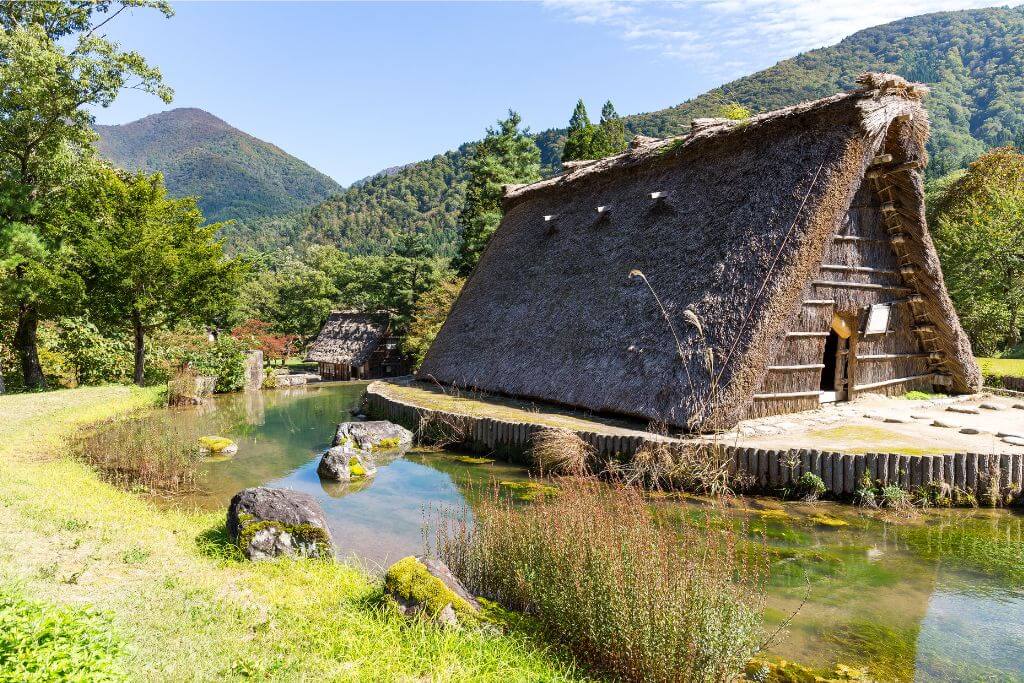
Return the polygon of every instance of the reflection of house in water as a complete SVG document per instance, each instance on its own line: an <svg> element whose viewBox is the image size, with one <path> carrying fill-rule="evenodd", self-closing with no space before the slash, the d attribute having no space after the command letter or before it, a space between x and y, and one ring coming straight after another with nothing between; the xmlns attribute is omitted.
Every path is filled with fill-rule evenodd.
<svg viewBox="0 0 1024 683"><path fill-rule="evenodd" d="M901 394L913 388L970 394L980 387L980 373L943 282L938 258L925 223L923 177L928 118L920 101L925 89L890 74L865 74L857 90L738 121L697 118L689 134L666 140L637 137L623 154L600 160L571 162L563 174L525 186L506 186L503 219L425 358L419 373L443 383L700 430L731 426L745 418L800 411L870 392Z"/></svg>
<svg viewBox="0 0 1024 683"><path fill-rule="evenodd" d="M340 380L367 379L402 375L407 372L405 360L399 350L399 338L392 335L387 314L364 313L352 311L334 311L330 315L307 353L305 361L318 363L319 373L323 379Z"/></svg>

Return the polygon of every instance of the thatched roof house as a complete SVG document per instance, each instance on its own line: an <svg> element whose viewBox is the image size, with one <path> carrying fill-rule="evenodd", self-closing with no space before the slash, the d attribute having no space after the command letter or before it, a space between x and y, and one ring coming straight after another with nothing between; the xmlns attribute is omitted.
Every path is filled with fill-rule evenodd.
<svg viewBox="0 0 1024 683"><path fill-rule="evenodd" d="M922 176L929 121L920 101L925 89L888 74L865 74L858 90L737 121L711 119L695 120L690 134L665 140L637 137L626 152L597 162L575 162L562 175L525 186L506 187L505 216L424 361L419 375L447 383L704 430L730 426L744 417L801 410L868 391L899 393L937 385L958 393L979 390L980 373L944 285L937 255L926 227Z"/></svg>
<svg viewBox="0 0 1024 683"><path fill-rule="evenodd" d="M332 311L316 339L308 350L305 361L318 363L321 376L325 379L363 379L397 375L405 373L405 365L397 351L397 343L391 336L387 315L345 311Z"/></svg>

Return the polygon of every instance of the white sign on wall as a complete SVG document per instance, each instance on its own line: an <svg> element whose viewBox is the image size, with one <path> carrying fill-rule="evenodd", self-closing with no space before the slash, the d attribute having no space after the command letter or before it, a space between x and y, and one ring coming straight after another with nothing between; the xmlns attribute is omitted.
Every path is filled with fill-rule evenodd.
<svg viewBox="0 0 1024 683"><path fill-rule="evenodd" d="M870 308L865 330L865 335L881 334L888 333L891 309L891 304L874 304Z"/></svg>

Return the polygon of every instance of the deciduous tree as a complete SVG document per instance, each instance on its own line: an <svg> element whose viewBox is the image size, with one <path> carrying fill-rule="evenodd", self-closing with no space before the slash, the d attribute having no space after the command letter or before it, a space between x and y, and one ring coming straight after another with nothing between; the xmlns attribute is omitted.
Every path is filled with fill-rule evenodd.
<svg viewBox="0 0 1024 683"><path fill-rule="evenodd" d="M987 354L1020 343L1024 297L1024 156L1012 147L994 149L982 155L937 198L932 212L934 233L947 285L963 324L978 352Z"/></svg>
<svg viewBox="0 0 1024 683"><path fill-rule="evenodd" d="M39 387L45 384L38 358L36 334L39 319L67 290L64 276L75 268L68 264L67 222L63 213L68 201L70 165L88 155L93 137L91 107L109 105L123 88L129 87L153 93L170 102L172 91L163 85L161 75L138 52L121 50L118 45L100 34L99 30L128 7L153 7L170 17L170 4L157 0L35 2L31 0L13 0L0 4L0 134L0 257L8 284L2 294L13 297L18 321L14 343L19 355L26 386Z"/></svg>
<svg viewBox="0 0 1024 683"><path fill-rule="evenodd" d="M146 335L182 322L206 323L229 310L247 267L241 259L229 259L224 255L223 244L214 237L221 224L206 224L194 198L173 199L168 197L161 174L132 173L104 168L99 189L100 224L82 247L88 267L85 279L93 315L110 327L130 330L134 346L134 381L141 385L144 379Z"/></svg>

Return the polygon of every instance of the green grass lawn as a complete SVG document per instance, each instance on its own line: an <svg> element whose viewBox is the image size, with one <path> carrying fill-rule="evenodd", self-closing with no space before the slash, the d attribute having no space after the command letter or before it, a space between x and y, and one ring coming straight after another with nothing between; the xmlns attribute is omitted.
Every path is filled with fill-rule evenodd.
<svg viewBox="0 0 1024 683"><path fill-rule="evenodd" d="M104 680L103 671L115 680L222 680L226 679L412 681L521 681L578 680L584 677L569 663L525 635L478 630L443 630L404 621L375 607L380 583L361 569L341 562L287 561L253 564L237 560L224 542L224 513L193 513L164 508L102 482L91 469L67 456L64 440L77 426L153 403L156 391L121 387L100 387L0 397L0 605L0 644L16 643L0 653L0 680L61 680L60 669L84 667L77 679ZM83 663L78 642L89 642L96 655ZM17 658L28 671L12 668Z"/></svg>
<svg viewBox="0 0 1024 683"><path fill-rule="evenodd" d="M1012 358L989 358L979 357L977 360L984 374L1014 377L1020 377L1024 378L1024 359Z"/></svg>

